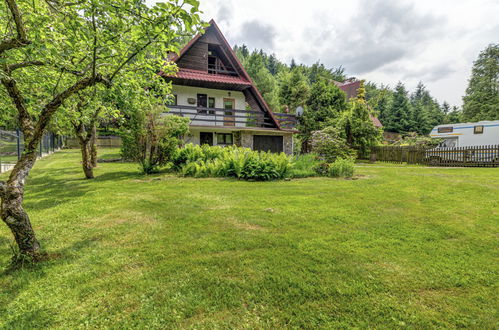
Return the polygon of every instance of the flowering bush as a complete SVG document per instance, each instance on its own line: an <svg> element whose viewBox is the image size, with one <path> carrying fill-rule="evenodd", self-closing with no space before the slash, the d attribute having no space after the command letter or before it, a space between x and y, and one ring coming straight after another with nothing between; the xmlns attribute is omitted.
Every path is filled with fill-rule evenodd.
<svg viewBox="0 0 499 330"><path fill-rule="evenodd" d="M311 144L312 152L318 155L319 159L324 163L333 163L337 158L352 159L355 157L355 151L348 147L345 140L341 138L339 132L336 128L332 127L328 127L320 131L316 131L312 133Z"/></svg>

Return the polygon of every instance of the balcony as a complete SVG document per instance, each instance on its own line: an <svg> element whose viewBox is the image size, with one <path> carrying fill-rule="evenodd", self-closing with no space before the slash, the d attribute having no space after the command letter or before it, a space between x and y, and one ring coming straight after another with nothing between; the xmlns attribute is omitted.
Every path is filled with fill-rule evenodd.
<svg viewBox="0 0 499 330"><path fill-rule="evenodd" d="M172 114L191 119L191 125L247 128L253 127L262 128L275 128L275 124L269 115L260 111L228 109L187 106L171 105L167 107L171 110L166 114ZM296 118L294 115L279 113L274 113L274 116L283 129L294 129L296 126Z"/></svg>

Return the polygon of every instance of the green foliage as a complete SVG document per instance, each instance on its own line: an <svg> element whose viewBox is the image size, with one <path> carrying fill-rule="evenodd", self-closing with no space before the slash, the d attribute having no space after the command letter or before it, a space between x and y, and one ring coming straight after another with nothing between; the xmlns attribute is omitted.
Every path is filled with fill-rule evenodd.
<svg viewBox="0 0 499 330"><path fill-rule="evenodd" d="M121 152L123 158L135 161L139 163L143 172L147 174L155 172L161 167L166 165L172 159L178 148L182 143L181 137L188 132L189 118L174 116L166 116L162 114L162 107L151 105L147 108L144 104L144 108L138 108L128 113L129 117L123 126L121 133L122 140L123 142Z"/></svg>
<svg viewBox="0 0 499 330"><path fill-rule="evenodd" d="M175 169L179 170L183 176L204 177L230 177L247 180L265 181L285 178L288 174L291 162L290 158L283 153L277 154L266 152L257 152L250 149L233 146L227 147L211 146L205 145L201 146L189 144L182 148L178 149L172 160Z"/></svg>
<svg viewBox="0 0 499 330"><path fill-rule="evenodd" d="M328 176L333 177L342 177L349 178L353 176L354 172L354 160L351 158L338 158L331 164L330 165L328 171Z"/></svg>
<svg viewBox="0 0 499 330"><path fill-rule="evenodd" d="M330 163L334 162L338 158L353 158L355 155L355 151L350 148L347 144L344 138L341 137L340 132L337 128L333 127L328 127L320 131L316 131L312 133L311 142L311 151L316 154L323 163Z"/></svg>
<svg viewBox="0 0 499 330"><path fill-rule="evenodd" d="M466 94L463 98L463 117L465 121L495 120L499 119L499 44L492 44L480 53L478 59L474 62L471 76Z"/></svg>
<svg viewBox="0 0 499 330"><path fill-rule="evenodd" d="M264 62L267 58L262 56L259 52L255 51L248 56L243 59L243 64L248 73L256 85L256 86L269 106L274 109L278 109L279 105L277 95L277 83L276 79L269 71Z"/></svg>
<svg viewBox="0 0 499 330"><path fill-rule="evenodd" d="M400 82L397 85L393 94L393 99L390 107L385 115L383 124L386 131L401 133L405 133L411 131L413 127L411 108L407 92L404 85Z"/></svg>
<svg viewBox="0 0 499 330"><path fill-rule="evenodd" d="M280 72L279 83L279 100L282 108L288 108L291 113L294 113L296 108L299 106L304 106L308 100L310 89L306 78L300 70L296 69L288 73Z"/></svg>
<svg viewBox="0 0 499 330"><path fill-rule="evenodd" d="M417 86L416 91L411 96L412 116L411 127L410 131L416 132L422 135L427 135L436 126L444 122L445 116L446 114L444 109L440 107L438 103L430 94L421 81ZM449 108L448 103L445 107Z"/></svg>
<svg viewBox="0 0 499 330"><path fill-rule="evenodd" d="M365 154L369 149L371 147L379 143L382 135L382 130L374 126L374 124L371 118L374 114L373 114L365 100L365 90L363 86L363 82L361 82L357 97L350 100L349 104L350 108L342 114L340 119L336 125L339 128L341 136L346 139L346 143L353 149L357 150L361 154Z"/></svg>
<svg viewBox="0 0 499 330"><path fill-rule="evenodd" d="M418 146L430 148L431 147L436 147L441 141L441 139L432 138L429 136L420 136L416 133L409 133L401 139L395 142L394 145L409 146Z"/></svg>
<svg viewBox="0 0 499 330"><path fill-rule="evenodd" d="M322 129L333 124L347 108L347 104L344 92L340 90L337 86L323 79L321 79L313 84L311 90L304 113L300 119L298 127L304 151L309 151L309 144L312 132Z"/></svg>

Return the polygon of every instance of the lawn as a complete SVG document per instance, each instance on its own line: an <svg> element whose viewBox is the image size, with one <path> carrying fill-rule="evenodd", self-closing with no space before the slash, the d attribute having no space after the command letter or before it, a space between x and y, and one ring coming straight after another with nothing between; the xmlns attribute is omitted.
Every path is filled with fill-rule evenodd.
<svg viewBox="0 0 499 330"><path fill-rule="evenodd" d="M0 271L0 328L131 328L229 328L322 327L397 328L460 327L493 328L498 326L498 280L499 169L477 168L453 169L362 165L357 172L361 177L357 180L318 178L271 182L248 182L224 179L180 178L165 174L144 177L139 174L135 164L100 163L93 181L83 181L77 150L66 150L39 160L27 183L26 205L39 238L52 259L27 269ZM0 226L0 266L6 269L11 255L11 236L3 222Z"/></svg>

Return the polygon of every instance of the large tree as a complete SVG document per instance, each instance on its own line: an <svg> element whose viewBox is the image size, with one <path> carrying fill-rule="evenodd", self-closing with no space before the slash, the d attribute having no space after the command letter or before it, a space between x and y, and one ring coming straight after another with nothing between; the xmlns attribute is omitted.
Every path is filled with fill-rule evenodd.
<svg viewBox="0 0 499 330"><path fill-rule="evenodd" d="M397 85L393 94L393 99L391 105L386 114L384 118L383 124L386 131L401 133L405 133L411 131L412 127L412 111L410 101L409 103L408 93L403 83L399 82Z"/></svg>
<svg viewBox="0 0 499 330"><path fill-rule="evenodd" d="M183 6L176 2L160 3L148 8L142 0L85 0L70 2L51 0L38 0L28 1L6 0L0 3L0 30L0 81L3 88L0 96L11 100L11 108L25 137L25 149L6 182L0 182L1 208L1 217L13 234L18 247L20 257L37 260L41 257L40 247L28 215L23 207L25 180L36 160L36 151L44 132L56 113L78 93L98 84L110 86L126 72L149 72L152 76L158 68L173 73L174 66L163 61L168 51L178 51L178 45L175 41L184 30L190 33L199 25L198 2L194 0L184 1L189 5ZM134 79L134 75L127 75L127 79Z"/></svg>
<svg viewBox="0 0 499 330"><path fill-rule="evenodd" d="M491 120L495 120L499 119L499 44L492 44L480 53L478 59L474 62L471 77L466 91L466 95L463 98L463 114L464 120L470 121Z"/></svg>
<svg viewBox="0 0 499 330"><path fill-rule="evenodd" d="M307 79L301 71L300 68L295 66L293 70L289 73L281 72L279 76L279 100L282 108L288 108L291 113L294 113L298 106L304 106L308 99L310 90Z"/></svg>

